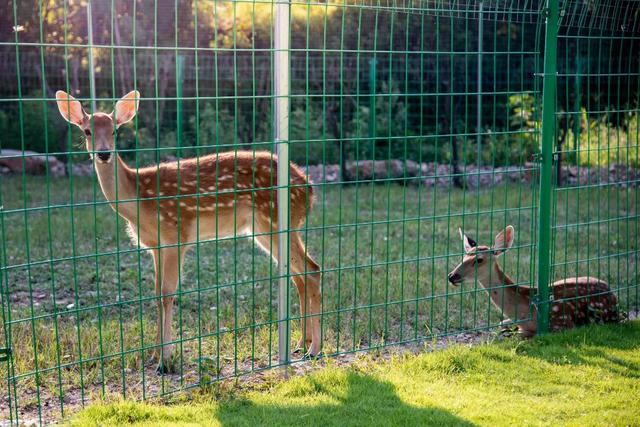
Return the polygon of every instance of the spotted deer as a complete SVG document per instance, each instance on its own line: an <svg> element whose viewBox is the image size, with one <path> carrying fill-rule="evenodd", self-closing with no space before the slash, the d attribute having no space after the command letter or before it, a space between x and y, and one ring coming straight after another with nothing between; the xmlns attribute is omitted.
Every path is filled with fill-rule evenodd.
<svg viewBox="0 0 640 427"><path fill-rule="evenodd" d="M537 331L537 311L531 300L535 293L535 289L527 286L518 285L500 269L498 258L513 245L515 234L514 227L510 225L495 236L493 247L478 246L474 240L459 230L463 242L465 254L461 263L452 270L448 277L449 282L455 285L475 280L489 292L493 304L508 317L507 321L516 321L519 333L526 337L533 337ZM595 277L571 277L554 282L550 286L550 293L553 298L550 305L549 329L556 331L590 323L594 321L611 322L618 320L617 299L607 283Z"/></svg>
<svg viewBox="0 0 640 427"><path fill-rule="evenodd" d="M129 168L118 154L115 145L116 129L133 119L137 112L140 96L139 92L133 90L118 101L113 112L109 114L98 112L87 114L78 100L59 90L56 94L57 106L63 118L84 131L86 148L92 159L102 192L112 207L127 223L128 232L134 244L149 250L153 256L158 314L157 326L158 372L165 373L171 371L172 309L182 263L187 252L197 241L243 235L251 235L257 245L276 260L278 244L277 223L277 157L269 152L227 152L160 164L138 169ZM319 266L307 253L299 232L293 230L289 233L290 263L293 279L299 295L303 336L298 343L298 350L308 348L308 355L315 356L321 351L319 314L321 295ZM304 223L313 202L313 189L303 172L293 162L290 166L290 228L298 231Z"/></svg>

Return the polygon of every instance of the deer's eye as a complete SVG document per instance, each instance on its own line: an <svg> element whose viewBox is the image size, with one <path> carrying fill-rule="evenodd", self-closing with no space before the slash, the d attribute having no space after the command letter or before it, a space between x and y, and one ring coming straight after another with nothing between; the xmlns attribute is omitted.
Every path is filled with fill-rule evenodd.
<svg viewBox="0 0 640 427"><path fill-rule="evenodd" d="M91 130L89 129L85 129L84 131L85 135L90 136L91 136Z"/></svg>
<svg viewBox="0 0 640 427"><path fill-rule="evenodd" d="M484 259L482 258L476 258L476 264L480 264L483 263Z"/></svg>

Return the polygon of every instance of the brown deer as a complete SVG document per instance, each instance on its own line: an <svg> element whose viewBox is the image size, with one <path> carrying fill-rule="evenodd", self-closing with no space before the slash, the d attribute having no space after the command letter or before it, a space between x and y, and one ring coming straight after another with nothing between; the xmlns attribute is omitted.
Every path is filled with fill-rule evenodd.
<svg viewBox="0 0 640 427"><path fill-rule="evenodd" d="M155 272L155 289L158 300L157 346L160 350L158 368L159 373L169 373L171 353L172 308L179 277L180 266L189 248L199 240L214 239L240 235L251 235L259 247L276 259L278 245L277 222L277 157L268 152L225 152L137 169L129 168L118 154L115 145L115 137L117 128L133 119L137 111L140 95L137 91L130 92L117 102L114 111L109 114L98 112L87 115L79 102L63 91L57 91L56 96L59 112L68 122L79 127L85 134L87 150L92 158L101 189L113 209L127 221L128 231L133 243L149 250L153 257ZM313 202L313 190L304 173L295 164L290 164L291 203L290 210L290 267L299 296L303 335L298 343L298 350L308 348L308 355L315 356L321 351L319 314L321 294L319 266L307 253L299 233Z"/></svg>
<svg viewBox="0 0 640 427"><path fill-rule="evenodd" d="M507 317L506 321L518 322L517 326L520 334L526 337L533 337L537 331L537 311L531 300L535 293L535 289L527 286L518 285L501 270L497 259L513 245L515 233L513 226L509 225L495 236L493 247L478 246L475 241L459 230L463 242L465 254L461 263L452 270L447 277L450 283L457 285L465 281L477 280L489 293L493 304ZM550 304L550 314L549 325L551 330L556 331L590 323L594 321L611 322L618 320L617 299L607 283L595 277L573 277L554 282L550 286L550 293L553 298Z"/></svg>

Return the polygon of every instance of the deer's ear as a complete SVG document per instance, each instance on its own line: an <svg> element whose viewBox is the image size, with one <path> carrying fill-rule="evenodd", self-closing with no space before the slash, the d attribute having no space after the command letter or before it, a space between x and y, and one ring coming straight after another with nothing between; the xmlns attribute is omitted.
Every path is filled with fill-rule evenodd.
<svg viewBox="0 0 640 427"><path fill-rule="evenodd" d="M510 248L513 245L515 237L515 231L513 226L509 225L507 227L495 236L493 250L495 255L500 255Z"/></svg>
<svg viewBox="0 0 640 427"><path fill-rule="evenodd" d="M135 117L138 107L140 97L140 93L137 91L131 91L120 99L116 104L114 112L115 117L116 125L119 126L126 123L130 121Z"/></svg>
<svg viewBox="0 0 640 427"><path fill-rule="evenodd" d="M82 126L85 120L89 116L84 111L79 101L70 95L63 91L60 90L56 92L56 100L59 111L65 120L77 126Z"/></svg>
<svg viewBox="0 0 640 427"><path fill-rule="evenodd" d="M473 248L477 246L477 243L471 238L465 234L463 232L460 227L459 229L459 233L463 242L465 252L467 253Z"/></svg>

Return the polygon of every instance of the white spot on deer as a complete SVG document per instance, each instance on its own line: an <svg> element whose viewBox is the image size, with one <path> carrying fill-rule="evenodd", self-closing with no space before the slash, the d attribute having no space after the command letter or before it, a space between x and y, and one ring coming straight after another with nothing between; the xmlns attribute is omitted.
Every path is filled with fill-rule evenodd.
<svg viewBox="0 0 640 427"><path fill-rule="evenodd" d="M150 184L151 180L151 178L149 177L147 177L143 179L144 184Z"/></svg>
<svg viewBox="0 0 640 427"><path fill-rule="evenodd" d="M559 306L555 305L552 307L552 311L554 312L558 312L560 310Z"/></svg>
<svg viewBox="0 0 640 427"><path fill-rule="evenodd" d="M206 188L208 189L206 190L211 191L215 191L216 187L217 186L212 185Z"/></svg>
<svg viewBox="0 0 640 427"><path fill-rule="evenodd" d="M152 189L148 189L147 188L146 193L149 196L153 196L155 195L155 191Z"/></svg>

